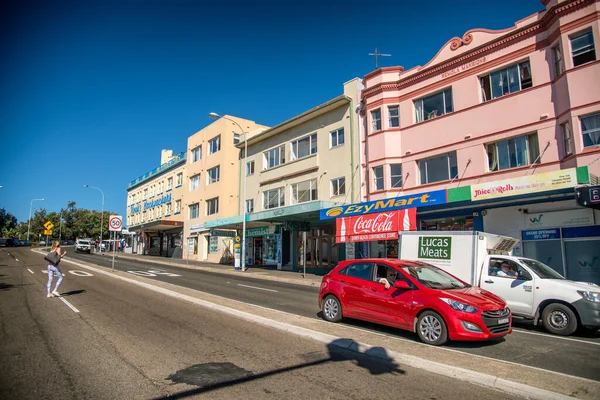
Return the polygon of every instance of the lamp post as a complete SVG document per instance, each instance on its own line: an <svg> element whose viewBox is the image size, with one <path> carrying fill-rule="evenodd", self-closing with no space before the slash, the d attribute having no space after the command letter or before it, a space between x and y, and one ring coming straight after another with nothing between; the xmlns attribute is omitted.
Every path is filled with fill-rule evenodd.
<svg viewBox="0 0 600 400"><path fill-rule="evenodd" d="M59 221L59 244L61 240L62 226L62 209L61 209Z"/></svg>
<svg viewBox="0 0 600 400"><path fill-rule="evenodd" d="M100 240L99 249L101 253L102 248L103 230L103 219L104 199L104 194L102 190L98 187L92 186L85 184L84 183L84 187L87 188L92 188L96 189L100 191L102 195L102 209L101 213Z"/></svg>
<svg viewBox="0 0 600 400"><path fill-rule="evenodd" d="M32 199L30 203L30 210L29 214L28 227L27 239L29 242L30 232L31 217L32 207L32 203L35 201L44 201L44 199Z"/></svg>
<svg viewBox="0 0 600 400"><path fill-rule="evenodd" d="M221 116L217 113L211 112L208 116L213 119L217 119L222 118L232 122L239 127L241 131L244 136L244 159L243 157L244 166L242 170L243 172L243 215L242 232L241 265L241 271L245 273L246 267L246 207L247 209L246 200L246 179L247 173L246 169L247 167L246 163L247 153L247 135L243 128L234 120L227 117Z"/></svg>

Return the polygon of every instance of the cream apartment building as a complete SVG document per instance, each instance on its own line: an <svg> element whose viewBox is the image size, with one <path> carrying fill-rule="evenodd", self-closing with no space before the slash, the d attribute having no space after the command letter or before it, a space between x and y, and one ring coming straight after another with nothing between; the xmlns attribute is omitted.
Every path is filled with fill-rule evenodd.
<svg viewBox="0 0 600 400"><path fill-rule="evenodd" d="M219 263L227 263L233 261L233 238L235 231L230 232L232 236L212 236L206 225L214 220L239 215L238 209L240 188L240 150L235 147L234 141L239 140L239 135L246 131L250 136L269 128L246 119L225 115L188 138L187 153L187 166L184 187L184 196L183 213L185 244L184 258Z"/></svg>
<svg viewBox="0 0 600 400"><path fill-rule="evenodd" d="M181 258L182 246L183 220L182 208L184 193L184 180L186 164L186 152L174 155L172 150L161 150L161 161L158 167L131 181L128 187L126 219L129 230L133 234L132 247L132 253L169 257Z"/></svg>

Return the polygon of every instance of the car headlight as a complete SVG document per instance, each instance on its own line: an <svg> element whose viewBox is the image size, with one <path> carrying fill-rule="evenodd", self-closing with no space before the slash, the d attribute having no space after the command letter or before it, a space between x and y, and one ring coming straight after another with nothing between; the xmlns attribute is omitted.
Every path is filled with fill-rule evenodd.
<svg viewBox="0 0 600 400"><path fill-rule="evenodd" d="M596 302L600 303L600 294L599 292L585 291L577 291L577 293L581 295L584 299L589 301Z"/></svg>
<svg viewBox="0 0 600 400"><path fill-rule="evenodd" d="M452 299L446 298L440 298L440 300L441 300L448 304L452 308L455 310L468 313L474 313L478 311L478 309L477 308L467 304Z"/></svg>

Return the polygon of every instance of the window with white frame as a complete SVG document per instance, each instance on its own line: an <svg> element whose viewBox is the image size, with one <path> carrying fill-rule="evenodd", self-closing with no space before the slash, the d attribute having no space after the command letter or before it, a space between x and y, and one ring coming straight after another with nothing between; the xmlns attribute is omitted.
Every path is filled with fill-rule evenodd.
<svg viewBox="0 0 600 400"><path fill-rule="evenodd" d="M505 68L491 73L480 78L480 82L482 93L482 98L484 102L501 97L508 94L513 93L532 87L532 77L530 64L529 60L520 63L516 63Z"/></svg>
<svg viewBox="0 0 600 400"><path fill-rule="evenodd" d="M372 169L373 173L373 190L383 190L384 188L383 166L379 166Z"/></svg>
<svg viewBox="0 0 600 400"><path fill-rule="evenodd" d="M254 212L254 199L247 199L246 202L246 213L250 213Z"/></svg>
<svg viewBox="0 0 600 400"><path fill-rule="evenodd" d="M381 109L378 109L371 111L372 131L378 131L382 129L381 116Z"/></svg>
<svg viewBox="0 0 600 400"><path fill-rule="evenodd" d="M283 187L274 189L263 192L263 208L264 210L285 206L285 192Z"/></svg>
<svg viewBox="0 0 600 400"><path fill-rule="evenodd" d="M552 48L553 59L554 63L554 68L555 78L559 76L563 71L563 66L562 53L560 45L561 44L557 44L556 46Z"/></svg>
<svg viewBox="0 0 600 400"><path fill-rule="evenodd" d="M171 176L169 179L168 177L167 184L167 190L171 190L173 187L173 179Z"/></svg>
<svg viewBox="0 0 600 400"><path fill-rule="evenodd" d="M399 107L400 106L397 105L393 106L388 106L388 123L390 128L397 127L399 127Z"/></svg>
<svg viewBox="0 0 600 400"><path fill-rule="evenodd" d="M202 146L198 146L191 150L191 162L194 163L202 159Z"/></svg>
<svg viewBox="0 0 600 400"><path fill-rule="evenodd" d="M330 146L331 148L340 146L344 144L344 128L341 128L330 132Z"/></svg>
<svg viewBox="0 0 600 400"><path fill-rule="evenodd" d="M145 222L146 220L147 212L145 211L143 211L142 216L142 222Z"/></svg>
<svg viewBox="0 0 600 400"><path fill-rule="evenodd" d="M210 184L218 182L220 179L220 166L217 166L207 170L207 185Z"/></svg>
<svg viewBox="0 0 600 400"><path fill-rule="evenodd" d="M291 186L292 200L291 204L298 204L306 202L313 201L318 199L317 188L317 179L313 179L293 184Z"/></svg>
<svg viewBox="0 0 600 400"><path fill-rule="evenodd" d="M220 135L216 137L209 140L208 145L209 145L209 149L208 154L213 154L219 151L220 149Z"/></svg>
<svg viewBox="0 0 600 400"><path fill-rule="evenodd" d="M176 202L175 213L177 214L181 212L182 204L181 200L176 200Z"/></svg>
<svg viewBox="0 0 600 400"><path fill-rule="evenodd" d="M206 215L213 215L218 213L219 211L219 201L218 197L214 198L213 198L206 201Z"/></svg>
<svg viewBox="0 0 600 400"><path fill-rule="evenodd" d="M158 206L157 211L157 216L158 218L162 218L163 212L163 206L161 205L162 206Z"/></svg>
<svg viewBox="0 0 600 400"><path fill-rule="evenodd" d="M263 153L263 169L268 169L273 168L285 163L285 146L284 145L271 149Z"/></svg>
<svg viewBox="0 0 600 400"><path fill-rule="evenodd" d="M425 121L453 112L453 106L452 87L431 95L415 100L414 102L416 114L416 122L420 122Z"/></svg>
<svg viewBox="0 0 600 400"><path fill-rule="evenodd" d="M600 113L595 114L583 117L580 117L582 134L583 138L583 143L584 147L589 147L596 146L600 145Z"/></svg>
<svg viewBox="0 0 600 400"><path fill-rule="evenodd" d="M177 187L181 186L183 183L183 173L178 173L177 176Z"/></svg>
<svg viewBox="0 0 600 400"><path fill-rule="evenodd" d="M317 153L317 134L315 133L308 136L302 138L291 143L291 160L299 159Z"/></svg>
<svg viewBox="0 0 600 400"><path fill-rule="evenodd" d="M189 206L189 217L190 219L194 219L199 217L199 203L195 203Z"/></svg>
<svg viewBox="0 0 600 400"><path fill-rule="evenodd" d="M425 184L454 179L458 174L457 158L456 151L436 156L417 161L420 171L421 184Z"/></svg>
<svg viewBox="0 0 600 400"><path fill-rule="evenodd" d="M569 122L566 122L562 124L561 123L560 128L563 140L563 145L564 157L571 155L573 153L572 148L572 137L571 130Z"/></svg>
<svg viewBox="0 0 600 400"><path fill-rule="evenodd" d="M336 178L331 180L331 195L334 196L338 196L346 194L345 189L345 177L339 177L341 178Z"/></svg>
<svg viewBox="0 0 600 400"><path fill-rule="evenodd" d="M146 189L148 188L144 189L144 198L145 200L148 196L148 189Z"/></svg>
<svg viewBox="0 0 600 400"><path fill-rule="evenodd" d="M200 174L193 175L195 176L190 177L190 180L189 191L193 191L198 189L200 185Z"/></svg>
<svg viewBox="0 0 600 400"><path fill-rule="evenodd" d="M171 214L172 210L172 203L170 202L166 204L166 216L169 216Z"/></svg>
<svg viewBox="0 0 600 400"><path fill-rule="evenodd" d="M486 145L486 149L488 154L489 171L495 171L513 168L528 165L539 162L539 146L537 133L534 133L507 139Z"/></svg>
<svg viewBox="0 0 600 400"><path fill-rule="evenodd" d="M150 209L149 212L149 216L150 220L153 220L154 218L154 209Z"/></svg>
<svg viewBox="0 0 600 400"><path fill-rule="evenodd" d="M578 33L569 37L571 43L571 47L573 62L574 67L596 60L595 47L594 45L593 34L591 30L586 31Z"/></svg>
<svg viewBox="0 0 600 400"><path fill-rule="evenodd" d="M390 164L390 187L391 189L402 188L403 184L402 168L402 164Z"/></svg>
<svg viewBox="0 0 600 400"><path fill-rule="evenodd" d="M248 161L246 164L246 176L254 175L255 171L255 162L253 159L252 161Z"/></svg>
<svg viewBox="0 0 600 400"><path fill-rule="evenodd" d="M150 188L150 195L151 197L155 195L155 185L152 185Z"/></svg>

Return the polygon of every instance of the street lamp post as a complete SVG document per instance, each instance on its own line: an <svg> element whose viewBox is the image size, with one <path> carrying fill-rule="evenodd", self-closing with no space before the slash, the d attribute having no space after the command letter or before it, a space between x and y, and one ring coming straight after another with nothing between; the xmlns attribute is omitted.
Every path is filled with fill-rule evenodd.
<svg viewBox="0 0 600 400"><path fill-rule="evenodd" d="M243 210L242 237L241 259L241 271L244 272L246 271L246 207L246 179L247 173L246 169L247 147L247 134L241 126L234 120L227 117L221 116L216 113L212 112L208 114L210 118L217 119L222 118L232 122L239 127L242 132L244 136L244 156L243 160L244 166L242 169L243 177L243 202L242 206Z"/></svg>
<svg viewBox="0 0 600 400"><path fill-rule="evenodd" d="M28 227L27 239L29 242L30 232L31 217L32 207L32 203L35 201L44 201L44 199L32 199L30 203L30 210L29 214Z"/></svg>
<svg viewBox="0 0 600 400"><path fill-rule="evenodd" d="M102 190L98 187L92 186L85 184L84 185L85 188L92 188L96 189L100 191L102 195L102 209L101 213L100 240L99 249L101 253L102 248L103 232L103 219L104 199L104 194Z"/></svg>

